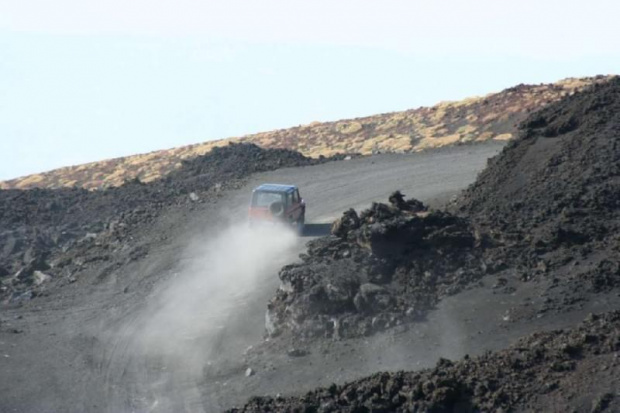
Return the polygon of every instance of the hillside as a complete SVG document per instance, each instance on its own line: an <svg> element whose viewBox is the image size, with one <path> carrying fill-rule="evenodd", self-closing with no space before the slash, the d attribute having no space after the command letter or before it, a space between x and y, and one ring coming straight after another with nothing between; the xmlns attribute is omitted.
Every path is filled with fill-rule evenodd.
<svg viewBox="0 0 620 413"><path fill-rule="evenodd" d="M0 411L122 412L137 411L329 412L620 411L620 250L618 246L620 223L620 144L620 76L554 102L523 119L510 142L463 145L405 155L361 157L341 162L309 158L288 149L264 149L252 144L228 145L187 161L163 178L145 184L134 179L123 185L95 191L73 188L0 191ZM247 195L260 181L298 182L309 207L306 231L294 234L273 226L247 226ZM437 209L437 199L452 199L446 209Z"/></svg>
<svg viewBox="0 0 620 413"><path fill-rule="evenodd" d="M422 355L403 362L402 354L426 335L410 336L398 350L398 369L350 380L333 380L311 391L272 397L261 391L235 412L337 411L342 412L483 412L491 411L586 412L619 411L618 378L620 339L618 304L620 281L618 238L620 223L620 166L620 77L550 105L526 118L519 126L518 136L490 161L473 184L454 201L448 210L426 210L420 202L395 193L389 199L391 205L376 203L359 214L351 208L332 227L332 236L311 241L299 262L280 269L281 286L267 306L266 329L271 339L249 356L247 364L259 371L267 368L258 364L278 341L290 340L280 348L302 347L324 355L332 352L321 342L360 339L362 349L354 351L368 355L372 335L391 330L395 336L434 322L459 352L460 361L439 360L435 368L422 370L412 362ZM581 325L569 324L561 331L547 327L488 354L477 351L491 341L469 347L478 353L474 358L462 350L493 324L501 326L495 335L504 337L517 330L514 323L525 322L530 330L538 320L571 320L571 312L596 302L602 304L596 313L591 311ZM449 300L460 301L459 311L438 316ZM485 302L489 306L474 315L468 311ZM505 312L500 306L513 297L518 297ZM489 313L484 325L471 326ZM346 363L345 372L361 362ZM443 340L433 340L433 346L444 346Z"/></svg>
<svg viewBox="0 0 620 413"><path fill-rule="evenodd" d="M148 183L181 167L183 160L188 160L204 154L217 147L226 145L230 142L250 142L266 148L284 148L294 150L311 157L328 156L338 153L351 153L370 154L380 152L410 152L462 143L512 139L516 131L516 124L523 120L529 113L596 83L606 82L610 77L599 76L591 78L570 78L552 84L530 85L519 85L500 92L453 102L443 102L434 106L340 121L323 123L315 122L307 125L244 136L213 141L166 150L67 167L1 182L0 189L17 188L23 189L36 187L52 188L77 186L92 189L119 185L135 178Z"/></svg>

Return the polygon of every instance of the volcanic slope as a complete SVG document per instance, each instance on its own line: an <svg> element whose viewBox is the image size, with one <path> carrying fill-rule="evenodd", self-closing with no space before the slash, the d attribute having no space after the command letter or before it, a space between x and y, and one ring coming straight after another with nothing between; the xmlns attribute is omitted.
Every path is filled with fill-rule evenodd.
<svg viewBox="0 0 620 413"><path fill-rule="evenodd" d="M201 176L200 168L187 178L196 180L159 212L147 208L156 219L140 224L122 240L128 248L108 242L104 231L100 238L83 235L93 252L105 253L106 244L116 249L113 260L129 259L115 270L99 272L111 263L96 260L77 267L77 281L57 290L48 280L42 284L51 293L4 307L0 327L0 345L4 354L0 384L2 410L104 411L151 410L199 411L239 404L247 394L290 394L354 380L380 370L413 369L429 366L440 356L456 359L465 354L482 355L486 349L500 350L532 331L575 327L575 317L584 318L584 312L618 309L613 272L597 272L601 261L613 246L608 232L579 244L551 243L533 247L523 226L479 217L468 205L483 205L483 196L469 193L446 213L415 211L418 202L394 202L394 206L377 204L358 216L361 223L320 241L311 248L298 274L307 268L343 268L344 246L356 254L366 254L387 239L399 243L399 233L421 236L425 249L417 252L414 245L407 245L401 258L405 266L390 282L408 279L409 274L418 275L431 299L419 318L395 326L378 324L372 335L338 340L300 335L288 341L288 330L260 344L265 305L277 283L273 273L265 274L258 296L250 297L261 305L245 307L243 325L257 331L250 343L256 345L243 356L237 347L247 344L237 336L223 336L221 348L234 350L233 354L218 353L197 383L165 358L151 359L127 351L140 314L149 301L152 285L164 280L174 284L177 264L189 258L181 253L191 234L202 233L202 239L211 237L217 228L227 225L210 202L219 200L224 212L236 205L243 214L251 185L231 194L239 180L217 186L219 173ZM449 182L453 191L472 181L487 156L495 152L481 145L412 155L380 156L279 171L254 177L252 183L290 180L302 183L312 216L309 222L387 197L393 188L426 200L444 193ZM600 382L615 384L615 314L588 320L585 329L548 336L571 341L574 335L593 335L599 344L584 336L559 356L553 355L559 347L552 343L540 358L529 353L492 377L481 371L479 377L491 377L470 404L503 406L492 378L511 376L520 362L528 379L543 382L547 377L527 363L547 359L559 375L549 376L549 402L566 395L567 382L589 391ZM448 278L427 269L420 272L411 248L432 264L434 245L446 245L457 240L470 266L464 275L452 267ZM567 143L587 129L578 128L552 139L537 133L539 122L524 128L521 139L491 164L500 164L528 140L562 139ZM608 105L616 106L617 82L557 104L556 109L581 113L582 104L598 94L611 96ZM613 404L614 392L601 385L579 403L567 398L565 403L577 408L588 405L599 410ZM452 390L433 392L431 386L442 387L439 382L427 386L418 403L447 402L441 395ZM343 298L328 288L316 289L319 294L308 296L304 287L296 298ZM594 250L581 249L577 262L559 260L588 245L605 247L599 257ZM596 120L602 129L614 127L617 115L612 111ZM228 155L222 165L253 163L257 158ZM360 389L358 396L368 406L366 394L377 389L352 381L349 386ZM280 161L259 149L242 146L238 151ZM138 233L145 237L142 253L130 256ZM379 291L371 285L364 288L368 298L380 298L388 288ZM312 410L317 405L311 400L284 398L282 402L291 406L299 400ZM527 403L546 411L555 407L534 397ZM362 300L358 300L362 322L373 320ZM348 305L330 308L359 311L353 292ZM600 113L596 110L583 115L581 126ZM613 208L602 204L600 214L613 217ZM457 290L479 285L453 295L446 287L457 284ZM508 389L515 399L529 390ZM590 282L607 273L608 283ZM535 340L526 339L525 345L536 349ZM408 312L405 306L394 306L395 312ZM438 367L446 371L450 365L443 361ZM70 283L70 278L60 275L55 278ZM369 280L372 285L390 278ZM455 371L469 370L456 363ZM176 189L174 180L165 188ZM296 267L285 267L283 275ZM393 259L388 253L380 259ZM599 351L602 358L590 356ZM191 392L191 402L184 397Z"/></svg>
<svg viewBox="0 0 620 413"><path fill-rule="evenodd" d="M406 214L407 205L388 206L377 204L357 218L355 213L346 213L343 218L349 228L340 239L326 239L301 263L280 273L284 285L270 305L276 308L275 326L298 337L335 334L353 314L355 335L372 333L375 320L382 328L400 321L389 313L387 320L380 320L375 313L384 309L406 315L409 310L397 304L407 295L407 276L437 290L434 295L438 300L451 284L469 284L477 280L489 280L498 291L514 295L515 290L534 290L526 302L512 308L503 317L504 321L533 320L557 312L556 320L564 317L561 313L586 306L616 292L620 275L618 264L618 161L620 157L620 78L562 100L531 116L521 126L520 137L509 145L493 160L479 178L450 209L453 213ZM325 400L327 410L364 411L415 407L430 411L446 409L457 411L504 408L545 409L549 400L562 398L569 387L604 381L610 360L615 360L620 330L614 320L600 332L576 330L565 334L583 337L581 342L572 345L569 340L559 348L571 357L582 361L551 360L549 367L559 373L543 390L546 400L534 405L524 404L542 394L540 390L525 389L514 397L501 390L497 398L489 399L499 387L491 379L475 390L467 385L475 376L463 375L455 380L444 372L428 373L451 379L437 383L410 373L405 393L387 391L391 399L385 404L383 384L399 380L397 375L383 374L378 382L368 379L316 392L299 399L267 400L265 407L300 408L319 408L325 394L331 394L332 400ZM462 271L437 274L424 270L426 252L438 247L468 248L466 264ZM498 377L510 376L517 388L523 382L547 377L533 369L521 378L517 370L528 361L515 356L514 349L507 352L513 362L499 363ZM593 393L580 402L589 403L599 412L616 397L612 393ZM364 262L370 255L388 262L374 262L366 275L343 261ZM582 345L590 341L603 344L604 349L581 353ZM375 254L386 246L397 251L398 259ZM444 252L432 260L435 267L443 259L453 262L452 257ZM250 410L262 407L265 400L257 399L245 407ZM520 344L535 348L536 336ZM357 329L360 317L372 328ZM363 302L375 302L370 314ZM617 320L617 314L609 314L602 319ZM409 264L402 268L403 254L408 257ZM602 309L617 309L617 301ZM405 288L394 289L394 280ZM475 363L489 363L484 357Z"/></svg>
<svg viewBox="0 0 620 413"><path fill-rule="evenodd" d="M185 162L184 166L163 179L148 183L132 180L121 186L99 191L90 191L80 188L16 190L0 190L0 298L13 302L29 299L38 294L44 294L49 284L76 282L80 272L103 265L98 276L102 278L131 261L148 253L148 246L134 240L138 232L154 223L158 216L175 211L191 211L196 205L218 197L221 191L239 186L243 179L253 173L285 167L313 165L333 158L326 158L321 161L305 157L296 152L281 149L264 150L252 144L232 144Z"/></svg>
<svg viewBox="0 0 620 413"><path fill-rule="evenodd" d="M302 262L283 269L280 274L284 286L270 304L268 329L271 336L286 330L307 336L340 336L362 335L420 317L443 296L455 293L489 273L512 279L548 281L561 274L561 283L571 297L583 291L601 291L616 287L620 271L617 244L620 213L618 207L620 145L617 140L620 121L620 79L615 79L608 84L566 99L530 117L522 126L522 135L493 160L477 181L452 208L457 215L440 211L425 212L425 206L414 200L406 202L401 198L392 199L392 205L376 204L359 215L352 210L345 213L334 232L336 236L312 242ZM547 305L561 307L557 297L547 297Z"/></svg>
<svg viewBox="0 0 620 413"><path fill-rule="evenodd" d="M417 372L379 373L354 382L318 389L298 397L255 397L241 408L234 408L229 412L291 412L296 411L337 412L469 412L494 411L588 411L592 412L619 411L620 403L617 391L619 385L620 361L617 353L620 348L620 312L616 311L600 316L592 315L574 329L533 334L520 340L508 349L456 362L441 358L435 367Z"/></svg>
<svg viewBox="0 0 620 413"><path fill-rule="evenodd" d="M537 276L561 273L571 282L579 283L586 289L599 291L617 286L619 273L618 229L620 224L620 164L620 79L614 79L610 83L568 98L537 113L521 125L521 138L509 144L498 157L494 158L476 182L463 195L454 209L459 214L467 217L489 237L489 241L497 247L493 252L495 259L520 264L523 269L521 276L526 279Z"/></svg>
<svg viewBox="0 0 620 413"><path fill-rule="evenodd" d="M141 330L156 312L159 296L178 284L184 274L207 281L210 273L203 247L216 245L239 251L232 264L254 263L247 256L259 242L234 249L243 238L248 198L253 187L263 182L291 182L299 184L308 206L308 228L313 235L346 208L364 206L388 196L391 188L398 187L427 201L446 198L472 182L487 160L504 145L492 142L468 147L453 147L416 154L381 155L319 164L288 151L263 150L252 145L235 145L217 150L195 160L179 178L144 184L135 181L120 188L103 191L66 190L0 191L5 200L1 234L15 240L7 250L6 299L0 314L0 411L111 411L216 411L241 402L267 371L253 364L258 373L248 379L238 368L244 348L262 341L266 303L278 286L277 268L257 275L258 286L245 295L224 281L251 273L246 265L237 274L223 273L210 288L183 290L177 301L164 301L184 307L194 302L189 319L201 321L189 333L175 334L187 322L187 317L165 318L166 323L155 323L173 343L186 340L197 345L214 340L220 343L216 359L234 367L230 370L193 362L191 370L177 363L180 356L211 357L210 347L195 353L179 351L175 356L139 352L133 344L142 342ZM310 373L307 389L319 386L325 370L307 369L288 371L292 364L278 354L262 360L281 363L276 371L278 378L295 386ZM43 254L48 270L30 268L17 280L13 278L37 251ZM306 239L294 238L294 252L278 254L278 261L294 262ZM52 241L59 235L58 244L30 245L29 238L20 238L22 230ZM205 294L218 286L224 289L217 306L210 303ZM276 392L281 381L260 381L269 388L261 394ZM240 237L220 238L231 227L241 232ZM220 325L212 320L225 323L224 334L210 334ZM193 376L194 370L205 368L205 378ZM49 276L39 284L35 270ZM260 172L248 178L247 173L283 168L272 172ZM209 256L220 261L221 253ZM60 208L51 209L54 200ZM67 257L65 266L57 265ZM197 271L185 274L187 268Z"/></svg>
<svg viewBox="0 0 620 413"><path fill-rule="evenodd" d="M137 178L144 182L153 181L181 167L184 161L204 154L219 146L225 146L230 142L256 144L264 148L279 148L297 151L308 157L332 156L337 153L356 153L365 154L395 152L413 152L457 144L494 140L503 141L513 138L516 134L515 125L530 113L562 98L595 84L605 83L610 76L597 76L586 78L571 78L549 84L531 85L518 85L497 93L451 102L443 102L434 106L332 122L316 122L306 125L239 137L206 142L182 147L68 167L0 182L0 188L50 188L78 186L91 189L122 185L125 181Z"/></svg>

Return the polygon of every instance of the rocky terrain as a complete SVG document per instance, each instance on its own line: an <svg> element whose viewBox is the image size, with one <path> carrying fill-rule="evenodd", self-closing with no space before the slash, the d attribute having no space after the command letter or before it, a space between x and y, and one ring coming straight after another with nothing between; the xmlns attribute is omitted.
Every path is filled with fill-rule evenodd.
<svg viewBox="0 0 620 413"><path fill-rule="evenodd" d="M278 286L277 270L294 261L309 239L329 232L330 221L351 206L367 205L390 195L390 188L399 187L434 206L471 183L486 161L504 146L500 142L466 147L451 147L414 154L385 154L327 163L286 151L263 150L251 145L236 145L218 150L189 166L179 178L145 183L135 181L118 188L92 192L72 189L0 191L3 198L2 233L10 245L2 261L8 270L4 278L0 314L0 411L116 412L121 411L218 411L243 402L249 394L274 394L290 385L308 390L321 384L325 369L293 368L286 353L274 352L260 357L262 363L275 363L277 370L268 370L253 361L250 365L259 372L248 379L244 376L245 366L238 371L242 353L249 346L261 347L267 302ZM246 227L248 193L263 182L293 182L299 184L308 205L308 230L303 237L283 237L288 249L273 251L272 237L262 238ZM263 380L266 371L274 371L276 380ZM322 353L294 359L302 364ZM143 341L156 339L158 345L144 348ZM46 243L33 244L31 236L37 235ZM345 365L337 362L332 367L334 374ZM267 251L274 260L261 260ZM61 205L49 211L52 200ZM257 391L255 385L267 386L265 391ZM43 256L42 260L28 261L33 256ZM53 242L57 234L68 237Z"/></svg>
<svg viewBox="0 0 620 413"><path fill-rule="evenodd" d="M620 79L616 79L564 99L528 117L521 125L519 137L507 145L466 192L445 211L429 211L417 200L405 201L399 192L390 197L391 205L377 204L359 214L350 209L332 227L333 236L312 242L301 262L284 268L280 273L282 285L268 307L267 332L270 336L287 336L297 343L322 337L343 338L367 335L417 322L446 295L456 293L486 276L495 279L494 288L535 283L544 304L540 314L550 310L562 312L584 299L585 292L599 294L617 291L620 272L618 250L618 160L620 156ZM441 361L435 369L422 372L380 374L348 384L318 390L297 398L254 398L240 411L436 411L545 410L545 405L561 412L560 405L582 411L616 410L616 389L606 383L586 398L579 388L593 382L603 383L609 369L615 370L620 333L617 312L590 317L584 324L570 331L530 335L508 350L458 362ZM562 399L564 404L546 404Z"/></svg>
<svg viewBox="0 0 620 413"><path fill-rule="evenodd" d="M441 211L428 211L418 200L405 201L399 191L391 196L391 206L376 203L359 215L353 210L347 211L334 225L332 237L311 242L302 263L284 268L279 275L284 285L270 304L268 332L272 336L286 330L305 335L337 337L369 334L374 330L401 324L407 319L418 319L443 296L457 291L488 274L498 273L498 277L517 277L524 281L539 277L553 277L562 272L561 282L579 284L585 290L603 290L617 286L618 262L617 237L619 220L616 176L620 175L616 160L620 158L620 147L616 141L620 119L620 82L614 79L609 84L564 100L528 118L523 125L521 137L508 145L452 207L456 215Z"/></svg>
<svg viewBox="0 0 620 413"><path fill-rule="evenodd" d="M333 122L314 122L308 125L209 142L166 150L69 167L1 182L0 188L52 188L76 186L91 189L122 185L125 181L137 178L144 182L155 180L181 167L184 161L203 155L213 149L234 142L252 143L264 148L279 148L297 151L308 157L332 156L338 153L359 153L365 155L382 152L413 152L450 145L493 140L508 140L517 134L516 125L532 112L594 84L604 83L612 77L598 76L593 78L570 78L552 84L530 85L519 85L500 92L453 102L443 102L434 106Z"/></svg>
<svg viewBox="0 0 620 413"><path fill-rule="evenodd" d="M391 196L391 205L376 203L359 215L353 210L347 211L332 227L333 236L311 241L301 263L285 267L279 274L283 285L270 303L267 315L267 333L275 337L284 331L305 337L343 338L366 335L411 321L422 319L442 295L457 293L463 286L484 275L486 266L482 258L480 240L466 220L441 211L428 211L422 203L416 200L405 201L399 191Z"/></svg>
<svg viewBox="0 0 620 413"><path fill-rule="evenodd" d="M566 96L522 120L517 137L506 145L469 188L442 208L441 203L473 181L486 159L499 151L498 143L440 149L416 154L313 158L285 149L264 149L252 144L232 144L192 158L150 183L135 179L98 191L76 188L0 189L0 392L1 411L332 411L615 411L619 409L620 345L618 226L618 170L620 127L620 78L602 79L590 89ZM263 254L255 246L263 243L239 230L225 233L229 223L243 218L249 190L258 182L292 180L305 183L302 192L308 201L310 242L303 238L286 245L296 252L273 249L274 261L287 263L276 276L276 268L249 276ZM153 325L159 346L142 347ZM213 262L222 268L210 275ZM524 85L509 93L530 90Z"/></svg>
<svg viewBox="0 0 620 413"><path fill-rule="evenodd" d="M14 189L0 190L0 297L10 303L16 303L45 293L50 284L64 284L76 282L80 273L96 266L100 278L136 259L147 254L149 241L142 243L133 238L137 232L153 223L157 217L171 210L191 210L196 205L218 196L219 192L236 187L252 173L285 167L311 165L338 158L311 159L292 151L281 149L264 150L252 144L234 144L211 151L207 154L184 162L183 166L163 179L147 183L134 179L120 186L92 192L82 188L41 189L23 190Z"/></svg>
<svg viewBox="0 0 620 413"><path fill-rule="evenodd" d="M575 329L534 334L524 338L508 349L474 358L466 357L456 362L441 358L435 368L414 372L381 373L353 382L316 390L294 398L275 397L253 398L246 405L230 412L417 412L541 411L561 411L590 412L617 411L620 407L617 390L620 367L620 312L616 311L601 316L591 315ZM595 377L601 381L592 382Z"/></svg>

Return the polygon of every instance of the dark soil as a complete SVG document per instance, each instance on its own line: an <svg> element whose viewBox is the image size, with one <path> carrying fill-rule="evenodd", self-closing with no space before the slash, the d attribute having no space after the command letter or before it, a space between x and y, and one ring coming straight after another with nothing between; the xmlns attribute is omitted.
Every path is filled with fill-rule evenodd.
<svg viewBox="0 0 620 413"><path fill-rule="evenodd" d="M279 273L283 285L269 305L267 332L271 337L288 333L299 340L311 337L348 337L365 335L421 319L441 298L473 284L487 274L495 274L494 289L517 283L538 283L546 306L542 311L570 309L582 293L606 293L620 286L620 196L620 77L564 99L530 116L520 127L520 136L493 159L475 183L446 210L424 213L417 202L406 203L400 196L392 197L392 205L376 204L359 215L349 210L333 226L333 236L312 242L302 263L286 267ZM434 370L404 373L382 373L341 386L334 385L297 398L256 398L239 411L438 411L565 410L557 406L584 411L617 410L616 391L606 383L596 386L609 369L618 372L617 352L620 348L620 313L616 312L592 318L575 330L532 335L506 351L456 363L442 360ZM598 393L583 395L584 387L593 388Z"/></svg>
<svg viewBox="0 0 620 413"><path fill-rule="evenodd" d="M506 146L501 154L491 160L489 165L455 205L453 211L469 220L496 245L489 255L498 265L511 265L518 277L527 280L539 277L559 277L561 282L574 284L574 289L585 289L591 291L604 291L618 286L620 281L619 253L618 246L620 217L620 78L615 78L607 84L598 86L552 105L533 115L522 124L520 138Z"/></svg>
<svg viewBox="0 0 620 413"><path fill-rule="evenodd" d="M414 372L381 373L353 382L315 390L299 397L255 397L242 408L229 410L233 412L467 412L494 411L617 411L620 407L616 378L606 382L596 382L603 377L614 377L620 370L620 311L601 316L590 315L580 326L571 330L533 334L520 340L517 344L505 350L455 362L441 358L435 368ZM590 383L597 383L593 390Z"/></svg>
<svg viewBox="0 0 620 413"><path fill-rule="evenodd" d="M156 217L172 209L192 209L196 204L217 196L221 190L239 186L243 179L256 172L272 170L284 167L303 166L344 158L344 154L318 160L307 158L296 152L280 149L264 150L252 144L232 144L183 163L181 168L162 179L149 183L133 180L119 187L94 192L79 188L16 190L0 190L0 298L11 303L17 303L45 293L47 285L75 282L80 272L95 265L102 268L100 277L148 253L148 246L134 241L135 232L150 225Z"/></svg>

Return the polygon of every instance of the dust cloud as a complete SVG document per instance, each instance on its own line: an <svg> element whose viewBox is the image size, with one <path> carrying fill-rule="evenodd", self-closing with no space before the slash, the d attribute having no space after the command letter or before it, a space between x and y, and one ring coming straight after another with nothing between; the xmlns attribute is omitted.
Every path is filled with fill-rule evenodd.
<svg viewBox="0 0 620 413"><path fill-rule="evenodd" d="M146 411L204 411L200 393L200 384L206 368L213 362L224 360L238 361L246 348L262 339L267 302L280 283L277 275L280 268L294 259L298 238L292 228L277 226L263 226L251 229L247 224L235 224L220 232L192 242L178 267L178 271L154 293L138 316L126 320L122 329L116 336L113 356L117 374L124 378L129 385L122 391ZM119 389L114 388L112 399L120 399ZM116 406L111 405L109 411L119 411Z"/></svg>
<svg viewBox="0 0 620 413"><path fill-rule="evenodd" d="M282 265L291 260L291 253L297 241L297 237L291 229L276 225L251 228L246 224L237 224L209 239L196 241L189 249L189 259L175 275L148 310L142 330L140 343L144 352L184 358L188 357L186 351L197 351L206 357L217 357L222 349L230 350L243 345L246 339L260 339L263 326L256 323L265 319L266 300L257 300L257 295L268 290L272 294L277 284L277 272Z"/></svg>

